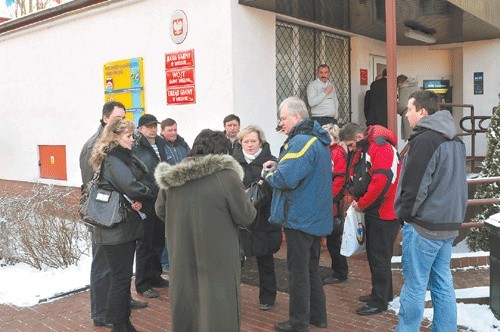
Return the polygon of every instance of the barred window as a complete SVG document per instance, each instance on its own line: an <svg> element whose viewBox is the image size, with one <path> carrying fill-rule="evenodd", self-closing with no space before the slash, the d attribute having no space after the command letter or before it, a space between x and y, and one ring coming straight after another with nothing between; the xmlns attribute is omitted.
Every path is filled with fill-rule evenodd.
<svg viewBox="0 0 500 332"><path fill-rule="evenodd" d="M277 97L277 107L286 98L292 96L300 97L307 103L306 89L308 83L316 78L317 66L324 63L330 67L330 80L334 82L339 102L339 123L351 122L350 101L349 51L350 53L349 38L321 30L281 21L277 21L276 32L276 75Z"/></svg>

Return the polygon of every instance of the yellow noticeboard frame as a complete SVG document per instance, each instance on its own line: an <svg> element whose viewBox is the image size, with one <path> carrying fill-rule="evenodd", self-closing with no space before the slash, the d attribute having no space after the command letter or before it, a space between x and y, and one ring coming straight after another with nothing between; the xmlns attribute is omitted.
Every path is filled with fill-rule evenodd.
<svg viewBox="0 0 500 332"><path fill-rule="evenodd" d="M121 60L105 63L103 67L103 81L105 102L113 100L123 103L127 111L126 115L127 119L133 120L137 124L139 118L145 111L144 80L143 61L142 57Z"/></svg>

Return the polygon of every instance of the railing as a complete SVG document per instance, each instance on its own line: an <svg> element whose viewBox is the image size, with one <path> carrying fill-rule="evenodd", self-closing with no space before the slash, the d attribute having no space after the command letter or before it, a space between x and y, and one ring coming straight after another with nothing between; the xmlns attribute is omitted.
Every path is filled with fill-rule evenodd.
<svg viewBox="0 0 500 332"><path fill-rule="evenodd" d="M462 104L444 103L440 103L439 106L440 109L447 109L452 112L453 107L470 108L470 115L462 117L459 123L460 129L464 132L458 135L461 136L471 136L471 155L467 157L467 161L471 161L471 171L474 171L475 167L475 162L481 158L476 156L476 134L481 133L486 133L488 128L485 124L485 121L491 120L491 116L476 116L474 110L474 106L470 104ZM470 127L465 127L465 122L467 122L470 121Z"/></svg>
<svg viewBox="0 0 500 332"><path fill-rule="evenodd" d="M482 199L469 199L466 206L474 206L487 205L500 204L500 198L486 198ZM470 179L466 180L468 185L473 185L489 183L500 182L500 176L496 177L490 177ZM465 229L474 228L479 228L484 227L484 222L465 222L461 224L461 228Z"/></svg>

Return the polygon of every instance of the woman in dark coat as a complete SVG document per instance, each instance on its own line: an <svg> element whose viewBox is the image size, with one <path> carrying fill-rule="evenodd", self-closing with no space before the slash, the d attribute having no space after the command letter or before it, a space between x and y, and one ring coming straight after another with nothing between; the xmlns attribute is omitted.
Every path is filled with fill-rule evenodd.
<svg viewBox="0 0 500 332"><path fill-rule="evenodd" d="M247 257L256 256L259 275L259 309L264 310L269 310L274 304L277 290L273 254L279 250L282 238L281 227L269 223L268 219L270 215L270 200L265 205L256 206L257 215L253 225L247 230L240 231L242 245ZM238 140L240 144L235 149L232 156L238 161L243 168L245 173L243 182L245 187L249 187L254 181L258 181L261 175L263 164L268 161L277 159L271 153L269 144L266 142L264 134L261 128L254 125L250 125L238 133ZM272 193L272 188L269 188L269 192ZM264 182L263 186L269 186Z"/></svg>
<svg viewBox="0 0 500 332"><path fill-rule="evenodd" d="M170 165L164 162L160 163L155 170L155 176L160 189L155 208L158 216L166 223L167 244L170 262L170 280L169 297L172 316L172 331L179 332L240 331L240 291L241 273L239 249L238 227L248 226L255 218L256 212L245 193L242 182L243 170L233 157L228 155L228 141L223 132L205 129L196 138L191 151L187 158L175 165Z"/></svg>
<svg viewBox="0 0 500 332"><path fill-rule="evenodd" d="M101 166L100 182L110 186L121 194L127 196L132 202L131 204L122 196L124 205L122 221L115 228L107 229L94 227L93 234L95 243L102 245L107 263L111 270L106 309L106 324L113 324L112 332L132 332L136 330L130 321L130 289L136 240L142 237L143 230L142 221L137 211L142 208L142 202L155 199L147 183L147 168L142 162L133 156L131 150L133 142L134 123L125 119L114 119L104 129L103 134L93 150L90 163L95 171Z"/></svg>

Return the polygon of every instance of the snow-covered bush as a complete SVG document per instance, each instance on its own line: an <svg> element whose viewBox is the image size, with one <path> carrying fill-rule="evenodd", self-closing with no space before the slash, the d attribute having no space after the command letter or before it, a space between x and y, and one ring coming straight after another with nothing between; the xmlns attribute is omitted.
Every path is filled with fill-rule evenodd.
<svg viewBox="0 0 500 332"><path fill-rule="evenodd" d="M0 256L9 264L23 262L41 270L44 266L50 267L63 268L76 263L83 253L88 253L90 240L87 228L78 222L77 205L69 198L74 195L74 190L70 188L63 188L40 184L34 184L30 195L8 196L0 197Z"/></svg>
<svg viewBox="0 0 500 332"><path fill-rule="evenodd" d="M495 177L500 176L500 105L494 109L493 115L487 132L488 144L486 157L482 164L482 169L480 175L483 177ZM484 227L482 228L472 228L469 233L467 239L467 244L472 251L489 251L489 231ZM478 199L483 198L500 198L499 183L486 184L478 185L474 198ZM474 217L474 221L485 221L492 215L500 212L500 205L486 205L483 211Z"/></svg>

